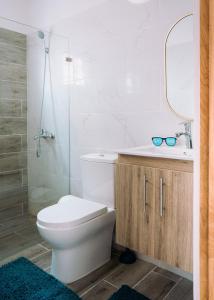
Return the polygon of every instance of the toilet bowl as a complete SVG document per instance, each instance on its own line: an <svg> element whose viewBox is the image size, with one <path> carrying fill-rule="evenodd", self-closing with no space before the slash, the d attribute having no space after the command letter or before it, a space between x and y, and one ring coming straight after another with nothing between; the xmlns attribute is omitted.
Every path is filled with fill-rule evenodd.
<svg viewBox="0 0 214 300"><path fill-rule="evenodd" d="M37 227L41 235L52 247L52 253L51 274L60 280L65 283L70 283L83 277L104 264L111 259L111 249L113 230L115 221L114 198L113 194L114 178L114 164L116 157L111 155L100 156L99 154L85 155L81 159L83 166L83 192L84 190L84 181L88 189L92 183L93 188L89 189L91 198L88 201L87 192L82 195L87 197L80 198L70 195L65 196L60 199L57 204L48 207L41 210L37 216ZM90 173L90 185L88 185L87 178ZM101 190L103 185L104 197L102 197ZM93 173L88 171L93 166ZM99 200L96 195L100 196ZM94 190L94 198L92 190ZM108 205L105 205L106 201Z"/></svg>

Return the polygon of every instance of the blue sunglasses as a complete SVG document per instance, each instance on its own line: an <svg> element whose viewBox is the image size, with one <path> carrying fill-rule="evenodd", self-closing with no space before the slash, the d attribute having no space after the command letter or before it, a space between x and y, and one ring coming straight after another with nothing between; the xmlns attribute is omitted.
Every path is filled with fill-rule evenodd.
<svg viewBox="0 0 214 300"><path fill-rule="evenodd" d="M155 146L161 146L164 141L165 141L166 145L169 146L175 146L177 141L177 138L173 137L168 137L164 138L160 137L152 137L152 141Z"/></svg>

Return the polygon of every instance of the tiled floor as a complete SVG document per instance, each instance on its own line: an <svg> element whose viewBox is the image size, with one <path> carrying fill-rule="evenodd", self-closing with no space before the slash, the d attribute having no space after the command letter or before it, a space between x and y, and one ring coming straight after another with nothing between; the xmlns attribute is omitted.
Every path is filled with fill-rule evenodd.
<svg viewBox="0 0 214 300"><path fill-rule="evenodd" d="M150 263L142 261L138 261L134 264L130 265L119 264L117 255L115 254L110 262L82 279L67 286L79 294L83 300L106 300L123 284L127 284L151 299L184 300L189 300L193 298L192 282L165 270L161 269ZM43 242L38 233L35 224L35 218L27 215L5 220L0 225L0 265L10 261L18 257L23 256L29 259L44 270L50 272L51 255L51 251L47 243Z"/></svg>

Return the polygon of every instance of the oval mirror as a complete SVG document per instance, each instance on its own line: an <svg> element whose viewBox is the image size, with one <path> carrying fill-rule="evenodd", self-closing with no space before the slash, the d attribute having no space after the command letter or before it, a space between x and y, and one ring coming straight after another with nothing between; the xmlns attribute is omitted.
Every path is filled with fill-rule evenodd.
<svg viewBox="0 0 214 300"><path fill-rule="evenodd" d="M169 105L172 110L178 115L184 119L193 120L194 112L194 55L193 32L193 14L184 17L179 20L171 29L167 36L165 47L165 69L166 91L166 97Z"/></svg>

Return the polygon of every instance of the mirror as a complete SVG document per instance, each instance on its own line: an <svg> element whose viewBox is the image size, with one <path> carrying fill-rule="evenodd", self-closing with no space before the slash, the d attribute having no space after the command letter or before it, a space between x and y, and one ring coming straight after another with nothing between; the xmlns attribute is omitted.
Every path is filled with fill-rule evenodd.
<svg viewBox="0 0 214 300"><path fill-rule="evenodd" d="M191 14L182 18L172 27L167 36L165 47L165 71L166 93L166 97L169 105L172 110L179 116L184 119L189 120L193 120L194 116L194 55L193 32L193 15Z"/></svg>

